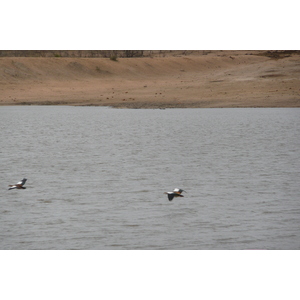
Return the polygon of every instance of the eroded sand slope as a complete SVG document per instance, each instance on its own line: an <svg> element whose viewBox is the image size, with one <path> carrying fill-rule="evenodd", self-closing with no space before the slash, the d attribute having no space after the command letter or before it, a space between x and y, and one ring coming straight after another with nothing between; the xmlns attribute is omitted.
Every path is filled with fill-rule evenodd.
<svg viewBox="0 0 300 300"><path fill-rule="evenodd" d="M89 58L37 57L0 57L0 105L33 104L94 105L107 105L116 107L145 108L186 107L300 107L300 55L292 55L279 59L274 59L264 56L236 51L213 51L207 55L189 55L158 57L120 58L116 61L105 58Z"/></svg>

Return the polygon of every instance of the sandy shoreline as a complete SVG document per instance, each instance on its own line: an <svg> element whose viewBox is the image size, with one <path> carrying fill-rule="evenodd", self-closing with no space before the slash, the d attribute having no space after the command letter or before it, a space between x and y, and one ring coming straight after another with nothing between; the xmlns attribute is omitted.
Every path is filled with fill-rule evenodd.
<svg viewBox="0 0 300 300"><path fill-rule="evenodd" d="M300 56L296 54L277 59L268 57L249 51L213 51L206 55L172 55L161 57L118 58L117 62L106 58L24 57L0 57L0 105L88 105L133 108L201 107L300 107Z"/></svg>

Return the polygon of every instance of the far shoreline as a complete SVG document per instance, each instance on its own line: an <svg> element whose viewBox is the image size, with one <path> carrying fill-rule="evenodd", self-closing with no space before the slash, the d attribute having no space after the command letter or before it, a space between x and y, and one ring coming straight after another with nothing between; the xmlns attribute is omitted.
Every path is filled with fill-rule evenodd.
<svg viewBox="0 0 300 300"><path fill-rule="evenodd" d="M263 51L211 51L205 54L191 52L189 55L180 55L176 52L168 52L166 56L119 58L115 61L105 58L51 57L0 57L0 106L9 105L59 105L82 106L100 106L118 108L146 108L153 109L176 108L215 108L300 107L300 57L298 53L288 53L280 52L281 56L274 56L262 55Z"/></svg>

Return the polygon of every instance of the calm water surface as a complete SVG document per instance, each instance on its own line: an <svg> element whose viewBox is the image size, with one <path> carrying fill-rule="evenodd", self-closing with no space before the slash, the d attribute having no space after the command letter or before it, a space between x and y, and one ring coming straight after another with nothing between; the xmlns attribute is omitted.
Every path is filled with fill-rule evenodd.
<svg viewBox="0 0 300 300"><path fill-rule="evenodd" d="M13 107L0 107L0 128L1 132L0 165L0 249L300 249L300 109L192 109L136 110L93 107L33 106L17 106ZM183 197L169 202L164 192L170 191L176 187L187 190ZM28 178L25 190L8 190L6 185L15 183L24 177Z"/></svg>

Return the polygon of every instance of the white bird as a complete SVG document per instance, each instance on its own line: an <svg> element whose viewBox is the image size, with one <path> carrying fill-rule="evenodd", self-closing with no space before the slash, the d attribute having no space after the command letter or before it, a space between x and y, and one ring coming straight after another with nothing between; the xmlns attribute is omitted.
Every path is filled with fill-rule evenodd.
<svg viewBox="0 0 300 300"><path fill-rule="evenodd" d="M172 191L174 192L167 192L163 193L168 195L169 202L170 201L172 201L174 197L184 197L184 196L180 194L183 192L187 192L182 189L176 188Z"/></svg>
<svg viewBox="0 0 300 300"><path fill-rule="evenodd" d="M9 185L10 189L9 187L9 190L14 189L26 189L26 187L23 187L23 186L27 180L26 178L23 178L21 182L20 180L17 184L13 185Z"/></svg>

